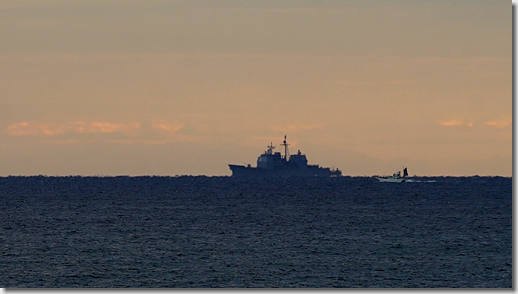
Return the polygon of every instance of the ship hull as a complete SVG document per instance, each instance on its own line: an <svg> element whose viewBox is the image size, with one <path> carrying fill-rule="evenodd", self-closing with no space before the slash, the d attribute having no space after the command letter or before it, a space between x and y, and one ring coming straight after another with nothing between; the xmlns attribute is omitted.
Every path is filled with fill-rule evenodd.
<svg viewBox="0 0 518 294"><path fill-rule="evenodd" d="M250 177L250 178L263 177L289 177L293 176L300 177L325 177L338 176L342 174L335 171L331 171L330 168L323 168L316 166L309 166L303 169L290 169L286 168L280 169L266 169L254 167L239 165L235 165L229 164L229 168L231 169L233 177L245 178Z"/></svg>

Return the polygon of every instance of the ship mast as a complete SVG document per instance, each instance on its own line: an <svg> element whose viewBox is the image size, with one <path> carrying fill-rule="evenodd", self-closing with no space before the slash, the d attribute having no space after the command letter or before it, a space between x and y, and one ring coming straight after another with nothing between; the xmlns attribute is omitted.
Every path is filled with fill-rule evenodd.
<svg viewBox="0 0 518 294"><path fill-rule="evenodd" d="M268 146L266 147L268 147L267 154L273 154L273 150L275 147L274 145L273 147L273 142L270 142L272 143Z"/></svg>
<svg viewBox="0 0 518 294"><path fill-rule="evenodd" d="M291 145L287 143L286 139L286 135L285 134L283 144L280 144L285 147L285 160L288 160L289 151L288 150L288 145Z"/></svg>

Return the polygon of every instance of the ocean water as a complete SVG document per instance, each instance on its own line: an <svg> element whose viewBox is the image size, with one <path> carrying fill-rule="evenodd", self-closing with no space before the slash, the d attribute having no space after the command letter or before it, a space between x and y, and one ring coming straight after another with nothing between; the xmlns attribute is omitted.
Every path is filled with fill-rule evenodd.
<svg viewBox="0 0 518 294"><path fill-rule="evenodd" d="M5 288L93 288L140 288L284 287L401 288L512 288L512 179L501 177L448 177L422 178L410 183L381 183L370 177L259 179L249 180L219 177L52 177L0 177L0 248L1 258L0 287Z"/></svg>

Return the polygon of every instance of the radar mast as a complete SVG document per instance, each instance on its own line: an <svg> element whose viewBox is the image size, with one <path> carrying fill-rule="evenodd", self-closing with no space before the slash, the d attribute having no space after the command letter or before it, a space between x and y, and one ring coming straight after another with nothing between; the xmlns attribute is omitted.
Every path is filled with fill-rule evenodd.
<svg viewBox="0 0 518 294"><path fill-rule="evenodd" d="M280 145L285 147L285 155L284 159L287 160L288 160L289 151L288 149L288 145L291 145L289 144L288 144L286 138L286 134L284 137L283 144Z"/></svg>
<svg viewBox="0 0 518 294"><path fill-rule="evenodd" d="M271 142L271 143L268 147L267 145L268 149L266 153L271 155L272 153L273 155L273 150L275 147L274 145L273 147L273 142Z"/></svg>

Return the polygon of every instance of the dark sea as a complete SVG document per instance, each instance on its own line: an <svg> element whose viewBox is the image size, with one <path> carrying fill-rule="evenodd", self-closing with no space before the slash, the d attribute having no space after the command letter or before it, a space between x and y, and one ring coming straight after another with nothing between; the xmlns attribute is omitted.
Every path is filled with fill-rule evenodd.
<svg viewBox="0 0 518 294"><path fill-rule="evenodd" d="M512 178L498 177L448 177L418 178L408 183L381 183L370 177L239 179L228 177L53 177L0 177L0 248L1 256L0 288L163 288L266 288L512 288Z"/></svg>

